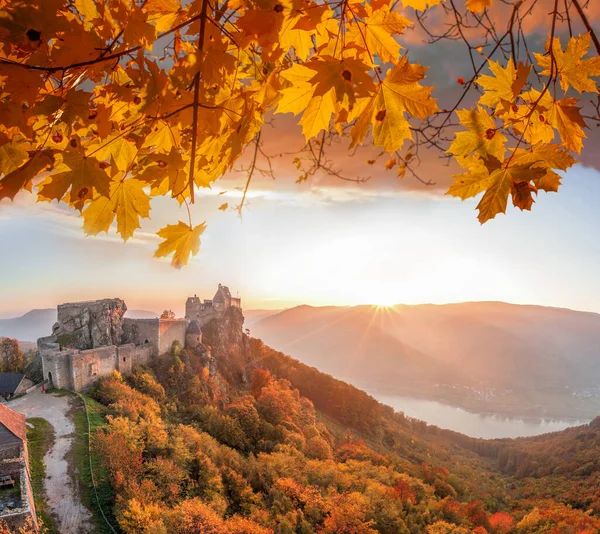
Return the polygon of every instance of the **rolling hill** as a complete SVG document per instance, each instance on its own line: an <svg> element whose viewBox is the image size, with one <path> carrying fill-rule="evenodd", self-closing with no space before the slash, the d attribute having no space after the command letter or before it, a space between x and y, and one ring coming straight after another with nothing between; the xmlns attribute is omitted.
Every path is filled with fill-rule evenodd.
<svg viewBox="0 0 600 534"><path fill-rule="evenodd" d="M385 308L370 306L344 307L320 307L300 306L262 319L252 325L251 332L271 346L360 387L393 393L411 394L450 401L478 411L486 410L507 413L594 417L600 410L600 315L557 308L515 305L496 302L403 306Z"/></svg>

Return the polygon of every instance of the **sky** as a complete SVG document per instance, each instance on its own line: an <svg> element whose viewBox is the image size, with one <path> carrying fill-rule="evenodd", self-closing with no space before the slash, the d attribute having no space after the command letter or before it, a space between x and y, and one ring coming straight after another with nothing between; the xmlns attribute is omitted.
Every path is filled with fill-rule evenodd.
<svg viewBox="0 0 600 534"><path fill-rule="evenodd" d="M0 200L0 317L16 316L34 308L49 308L63 302L121 296L130 308L183 313L186 298L193 294L210 299L221 282L242 298L244 308L285 308L300 304L329 305L438 303L491 300L565 307L600 313L600 239L600 171L600 129L592 128L580 161L591 167L575 166L566 173L559 194L540 193L532 212L521 212L509 206L506 217L501 214L481 227L476 218L477 199L463 201L443 195L453 170L439 164L438 155L425 154L418 170L420 176L437 184L428 188L409 176L401 181L380 162L371 168L366 155L350 160L344 151L333 150L336 161L359 177L371 173L371 180L360 186L318 176L298 186L291 166L274 160L276 179L264 178L252 182L249 204L240 218L234 210L222 212L217 209L224 201L233 207L240 201L240 179L221 179L212 190L201 190L192 209L193 223L207 222L200 253L182 270L174 270L166 260L151 257L159 241L155 231L178 220L187 221L187 213L171 199L153 199L151 218L126 245L114 232L86 238L81 229L81 219L54 203L36 203L32 194L20 192L14 202ZM434 93L441 107L450 105L462 91L456 78L470 76L471 67L461 42L421 46L424 37L416 31L402 37L412 60L431 66L426 81L437 87ZM301 148L299 130L284 118L279 128L264 131L270 154ZM525 23L530 45L540 50L547 36L548 9L542 1ZM593 25L600 23L600 2L591 2L586 10ZM507 18L506 4L493 3L493 20ZM429 23L444 28L441 9L430 15Z"/></svg>
<svg viewBox="0 0 600 534"><path fill-rule="evenodd" d="M53 307L62 302L121 296L130 308L159 312L168 308L182 315L186 298L192 294L211 299L218 282L229 286L233 294L241 296L245 309L290 307L299 304L330 305L439 303L490 300L556 306L600 312L600 241L597 236L600 219L600 172L578 165L566 173L560 193L541 193L531 213L512 208L481 227L476 218L475 201L462 201L442 194L440 189L390 187L377 189L356 185L340 187L292 186L286 177L250 189L250 204L241 217L234 211L219 212L216 207L226 200L233 206L241 195L235 188L205 190L193 208L194 221L207 220L200 253L182 270L173 269L167 261L151 257L159 239L152 232L179 217L184 219L173 201L165 200L154 205L151 219L136 237L124 244L115 233L85 238L79 218L53 204L35 203L31 194L21 192L14 203L0 201L0 240L4 252L0 258L0 317L16 316L34 308ZM386 183L386 176L372 178Z"/></svg>

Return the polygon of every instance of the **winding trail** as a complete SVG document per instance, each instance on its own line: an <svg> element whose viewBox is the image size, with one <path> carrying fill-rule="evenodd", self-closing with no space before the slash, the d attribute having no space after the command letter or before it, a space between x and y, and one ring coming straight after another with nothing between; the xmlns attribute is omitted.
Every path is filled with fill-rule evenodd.
<svg viewBox="0 0 600 534"><path fill-rule="evenodd" d="M53 426L55 434L53 446L49 449L44 458L46 466L46 478L44 482L48 505L52 514L56 517L58 530L62 534L86 534L92 532L91 523L91 514L81 503L78 478L69 465L67 458L74 444L75 427L71 415L76 399L70 395L42 394L39 388L33 392L6 404L12 409L29 417L39 417L45 419Z"/></svg>

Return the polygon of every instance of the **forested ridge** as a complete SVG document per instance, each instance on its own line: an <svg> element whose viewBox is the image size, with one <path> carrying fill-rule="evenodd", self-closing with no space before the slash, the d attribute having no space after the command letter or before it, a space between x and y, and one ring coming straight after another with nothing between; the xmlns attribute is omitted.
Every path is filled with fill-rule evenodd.
<svg viewBox="0 0 600 534"><path fill-rule="evenodd" d="M234 311L224 324L208 327L201 350L174 348L168 355L126 377L116 373L100 381L90 394L106 407L106 425L93 436L93 448L103 466L100 483L110 484L114 495L114 518L125 533L376 533L478 533L599 532L596 453L600 441L597 423L542 437L519 440L478 440L434 427L392 411L358 389L269 348L260 341L241 334ZM577 496L564 485L564 480L572 480Z"/></svg>

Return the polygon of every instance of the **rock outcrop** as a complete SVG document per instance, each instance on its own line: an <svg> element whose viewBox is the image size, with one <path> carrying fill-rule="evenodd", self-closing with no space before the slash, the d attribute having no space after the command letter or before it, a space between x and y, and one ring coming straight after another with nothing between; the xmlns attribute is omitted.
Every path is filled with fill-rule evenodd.
<svg viewBox="0 0 600 534"><path fill-rule="evenodd" d="M244 316L241 309L232 307L226 310L222 317L212 320L202 327L202 343L208 347L211 355L216 361L219 372L231 383L248 384L250 379L248 375L249 363L249 342L243 331Z"/></svg>
<svg viewBox="0 0 600 534"><path fill-rule="evenodd" d="M52 337L61 345L82 350L94 348L121 344L123 336L123 317L127 309L125 302L118 298L93 301L64 304L58 306L58 320L53 329Z"/></svg>

